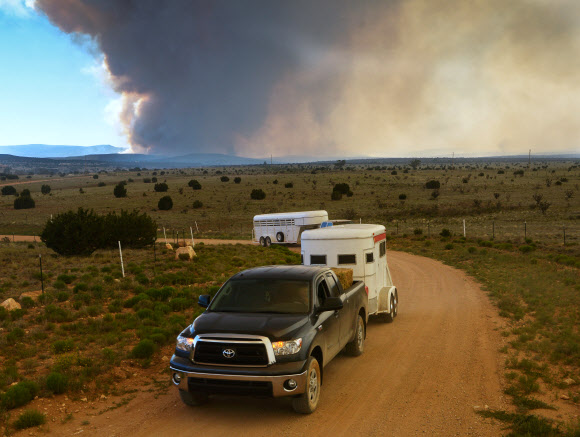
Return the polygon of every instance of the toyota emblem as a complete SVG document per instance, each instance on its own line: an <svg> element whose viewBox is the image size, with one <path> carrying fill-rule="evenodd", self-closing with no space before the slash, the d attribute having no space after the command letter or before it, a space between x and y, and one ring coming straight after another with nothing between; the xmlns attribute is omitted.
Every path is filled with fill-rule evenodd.
<svg viewBox="0 0 580 437"><path fill-rule="evenodd" d="M233 349L227 348L229 349L223 349L223 356L228 359L234 358L236 353L234 349Z"/></svg>

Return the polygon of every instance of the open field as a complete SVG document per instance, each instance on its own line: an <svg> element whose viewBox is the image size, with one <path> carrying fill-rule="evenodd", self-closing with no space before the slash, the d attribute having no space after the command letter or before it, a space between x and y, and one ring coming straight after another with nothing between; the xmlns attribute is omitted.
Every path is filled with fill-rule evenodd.
<svg viewBox="0 0 580 437"><path fill-rule="evenodd" d="M20 190L25 186L29 188L37 208L25 210L13 210L14 196L0 196L0 234L39 234L47 220L53 215L78 207L93 208L98 212L125 209L137 209L151 215L161 228L166 228L171 239L177 233L189 235L191 226L199 236L237 238L251 238L252 218L255 214L282 211L325 209L331 218L346 218L364 222L385 224L391 233L411 233L417 228L436 235L445 227L457 234L462 234L465 219L467 235L483 238L510 239L532 238L537 241L563 244L565 231L567 243L580 242L580 168L575 161L559 162L534 162L529 169L526 163L482 163L464 164L453 169L448 166L423 166L415 170L408 166L378 166L348 165L344 166L284 165L172 170L118 172L79 177L72 175L61 178L55 174L55 183L34 181L48 179L44 175L31 176L27 185L14 186ZM337 183L348 183L353 195L337 201L331 201L332 187ZM157 202L164 194L172 196L173 208L169 211L157 211ZM116 183L127 180L127 198L115 198L112 191ZM154 192L154 182L144 183L154 178L169 185L166 193ZM266 194L265 200L252 200L249 195L253 189L262 189ZM440 184L440 189L426 189L425 182L436 179ZM203 188L194 191L187 183L193 179L197 179ZM40 191L43 184L51 185L51 193L43 196ZM200 201L203 206L193 209L193 201ZM17 181L1 181L0 185L23 181L22 177ZM220 181L223 176L230 178L227 182ZM236 177L242 178L239 184L233 181ZM541 205L548 208L542 213Z"/></svg>
<svg viewBox="0 0 580 437"><path fill-rule="evenodd" d="M12 208L13 196L0 197L0 235L38 235L48 217L81 206L101 212L136 208L153 216L173 241L175 231L189 240L192 225L196 242L202 237L250 238L252 215L265 212L326 208L331 218L347 218L386 225L390 248L434 258L464 270L484 287L469 289L484 304L486 291L497 308L478 309L478 317L489 321L478 328L497 338L477 360L489 363L471 375L475 379L485 376L496 381L486 396L508 396L513 405L492 401L479 419L472 411L480 402L462 399L469 408L458 415L467 427L452 428L463 435L476 426L480 435L497 435L499 418L521 433L521 421L538 431L563 421L576 428L567 432L563 424L552 435L577 435L580 398L580 190L580 169L575 162L525 165L474 164L468 168L350 168L289 166L173 170L111 173L55 180L48 195L39 194L43 182L27 181L37 208L16 211ZM299 255L282 247L263 248L249 245L195 246L199 256L191 263L177 260L159 244L155 257L152 250L124 250L126 278L122 278L117 251L98 251L88 258L64 258L53 253L37 241L26 243L0 242L0 299L17 298L24 292L40 290L39 253L43 259L45 297L22 300L24 310L0 313L0 394L16 382L32 381L41 400L31 405L42 409L50 402L49 415L72 432L80 427L79 418L97 424L103 420L86 416L83 398L95 409L121 412L134 396L173 412L177 420L186 420L191 411L174 406L173 391L163 398L169 387L165 358L171 352L175 334L199 311L195 303L198 294L215 291L232 272L255 265L299 262ZM407 284L410 316L423 305L434 305L442 295L448 300L464 288L457 282L434 289L430 281L428 260L397 254L392 257L396 280L405 285L409 275L424 278ZM454 309L439 307L440 325L432 333L420 327L422 318L410 319L397 341L402 347L413 342L405 333L421 333L425 348L433 346L432 354L422 350L422 357L408 355L409 366L426 359L451 360L454 353L442 356L437 351L454 343L438 344L439 332L467 325L443 315L458 317L465 303L453 301ZM432 371L424 370L425 379L401 374L402 379L414 381L417 394L433 397ZM421 433L435 423L443 436L446 421L421 421L418 410L414 430L399 428L401 432ZM349 183L353 196L330 201L333 183ZM11 423L28 403L14 409L2 394L2 418ZM382 351L393 338L371 325L368 332L382 339L373 344ZM168 193L157 193L142 179L156 177L169 185ZM169 193L175 203L171 211L157 211L157 199ZM112 193L115 183L127 179L128 198L116 199ZM358 364L342 358L336 365L338 378ZM266 200L250 200L250 191L261 187L266 193ZM399 400L376 393L390 408L401 407ZM435 179L441 183L437 196L423 184ZM445 408L456 402L451 391L440 400ZM482 393L465 380L470 399ZM197 178L203 189L192 191L187 182ZM158 417L149 434L161 429L164 420ZM150 381L142 390L135 391L135 381ZM53 408L66 394L65 410ZM473 338L465 343L483 341L473 329ZM405 316L405 299L401 298L401 321ZM200 200L204 206L194 210L193 200ZM159 405L150 397L170 399ZM395 382L384 376L384 384L391 387ZM452 277L455 270L440 266ZM51 422L50 431L61 429ZM467 238L462 238L465 219ZM438 235L447 228L450 236ZM493 366L494 357L502 362ZM334 416L323 416L331 423Z"/></svg>

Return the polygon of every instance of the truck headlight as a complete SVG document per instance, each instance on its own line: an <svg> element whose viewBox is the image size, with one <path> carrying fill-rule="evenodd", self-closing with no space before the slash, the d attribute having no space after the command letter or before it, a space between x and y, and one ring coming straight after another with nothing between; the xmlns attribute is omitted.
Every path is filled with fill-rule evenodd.
<svg viewBox="0 0 580 437"><path fill-rule="evenodd" d="M288 355L295 354L299 352L301 348L302 340L301 338L293 340L287 341L278 341L272 343L274 354L278 356L281 355Z"/></svg>
<svg viewBox="0 0 580 437"><path fill-rule="evenodd" d="M176 348L183 351L190 352L193 350L194 338L184 337L180 335L180 336L177 337Z"/></svg>

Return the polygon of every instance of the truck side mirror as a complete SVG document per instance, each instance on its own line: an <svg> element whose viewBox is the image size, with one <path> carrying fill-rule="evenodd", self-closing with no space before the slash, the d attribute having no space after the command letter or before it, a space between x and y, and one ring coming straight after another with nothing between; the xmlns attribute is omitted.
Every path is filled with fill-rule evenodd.
<svg viewBox="0 0 580 437"><path fill-rule="evenodd" d="M204 308L206 308L208 307L211 300L211 296L206 294L207 295L201 295L199 296L198 305Z"/></svg>
<svg viewBox="0 0 580 437"><path fill-rule="evenodd" d="M343 304L342 300L338 297L327 297L319 308L317 312L335 311L340 310L343 308Z"/></svg>

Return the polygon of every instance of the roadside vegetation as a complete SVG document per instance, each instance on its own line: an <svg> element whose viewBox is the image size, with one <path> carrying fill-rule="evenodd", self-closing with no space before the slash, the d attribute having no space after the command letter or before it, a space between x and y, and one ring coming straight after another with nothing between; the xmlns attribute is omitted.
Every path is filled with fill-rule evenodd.
<svg viewBox="0 0 580 437"><path fill-rule="evenodd" d="M51 397L64 394L74 400L128 394L115 388L118 382L131 377L132 373L162 363L163 354L171 353L176 335L202 311L196 304L199 294L213 294L225 280L237 271L264 264L298 264L301 257L285 248L265 249L261 247L236 245L214 246L195 245L197 255L191 262L175 258L175 252L160 244L156 248L123 250L125 273L123 278L118 252L99 249L89 257L58 256L41 244L14 243L0 243L0 301L11 297L21 303L22 309L8 311L0 307L0 421L18 430L44 423L45 416L32 410L23 412L15 421L13 412L24 409L36 397ZM44 294L40 291L39 253L43 260Z"/></svg>

